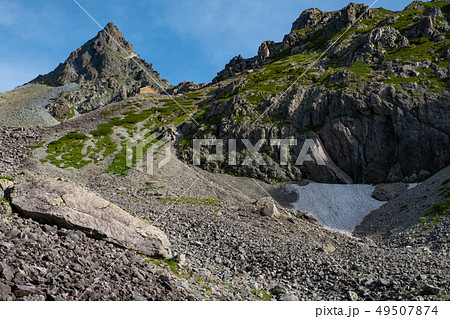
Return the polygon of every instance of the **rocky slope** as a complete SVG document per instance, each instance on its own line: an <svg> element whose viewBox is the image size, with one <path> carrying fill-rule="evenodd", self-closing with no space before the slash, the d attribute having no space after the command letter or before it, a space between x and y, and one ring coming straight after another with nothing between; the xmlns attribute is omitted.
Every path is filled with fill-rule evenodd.
<svg viewBox="0 0 450 319"><path fill-rule="evenodd" d="M442 300L448 297L448 252L443 250L431 250L425 246L411 247L380 247L370 238L354 238L324 229L313 218L300 212L279 208L280 214L268 216L263 212L257 213L256 199L267 196L251 179L228 177L188 168L180 161L174 161L156 176L151 177L133 172L126 178L110 174L94 175L84 169L77 171L47 168L47 174L66 178L99 194L135 215L150 221L167 234L172 244L175 259L163 260L141 256L91 237L83 232L40 223L26 218L18 212L14 215L7 204L2 203L0 250L4 256L0 277L0 299L15 300L144 300L271 300ZM46 167L35 160L28 163L28 168L41 171ZM16 174L14 184L19 186L29 173ZM262 187L270 192L270 185L261 183ZM202 180L193 184L198 177Z"/></svg>
<svg viewBox="0 0 450 319"><path fill-rule="evenodd" d="M450 167L447 167L442 170L416 187L407 191L371 213L364 220L356 229L355 234L362 237L367 236L377 237L385 246L420 247L427 247L433 250L439 250L449 253L450 251L449 241L450 205Z"/></svg>
<svg viewBox="0 0 450 319"><path fill-rule="evenodd" d="M265 42L254 59L234 58L210 85L201 85L185 82L169 90L175 95L173 100L163 94L147 96L133 94L137 88L153 84L126 55L122 55L116 43L106 36L106 32L114 34L121 45L132 53L132 47L111 24L51 73L22 88L40 96L50 90L49 86L76 82L72 92L63 93L49 108L55 117L68 118L77 112L79 116L55 126L27 128L11 127L0 130L0 300L392 300L445 300L449 298L448 203L448 168L441 171L415 191L404 193L368 217L358 230L357 238L324 229L311 214L284 208L266 197L277 192L273 185L237 175L243 175L272 181L290 179L300 182L304 177L336 182L409 180L428 177L449 163L448 20L449 6L443 2L415 2L400 12L372 8L312 69L307 68L367 7L351 4L342 10L328 13L313 9L303 12L282 43ZM192 165L192 139L205 138L249 138L254 145L258 138L313 138L327 157L326 167L279 165L279 149L266 145L261 150L268 165L228 166L218 162L203 163L202 169ZM122 233L109 230L100 213L91 214L94 207L113 210L127 216L124 221L141 225L136 230L123 227L135 239L149 222L166 235L171 244L171 254L165 249L164 258L136 254ZM168 142L153 152L158 162L170 153L171 161L152 173L145 171L135 145L129 146L127 141L146 139L145 152L154 144L151 133ZM404 228L382 232L386 220ZM30 176L37 176L48 182L29 183ZM306 73L286 94L281 95L302 73ZM5 117L15 104L7 102L4 113ZM292 159L297 157L300 147L292 147ZM82 200L74 201L71 193L84 195ZM238 145L239 159L244 155L243 145ZM170 88L166 82L156 78L163 88ZM290 194L278 194L284 203ZM70 219L72 213L80 218Z"/></svg>
<svg viewBox="0 0 450 319"><path fill-rule="evenodd" d="M217 171L226 171L266 179L284 180L291 179L298 180L301 176L322 181L345 182L332 166L333 162L356 182L374 182L412 180L434 173L448 164L450 159L449 94L449 68L450 46L448 21L450 6L447 2L414 2L403 11L395 12L383 9L369 9L363 5L351 4L337 12L325 12L315 9L304 11L293 24L291 31L281 43L264 42L259 49L257 57L249 59L234 58L213 82L219 86L211 97L203 101L203 114L197 120L201 126L192 125L185 129L187 139L208 137L248 139L254 144L260 139L277 138L296 138L299 146L291 147L292 155L288 166L279 166L279 150L276 146L264 145L261 150L269 165L230 166L225 163L209 163L203 167ZM326 168L309 164L301 166L294 165L303 141L309 137L322 144L331 160ZM244 145L238 142L238 157L244 157L246 151Z"/></svg>

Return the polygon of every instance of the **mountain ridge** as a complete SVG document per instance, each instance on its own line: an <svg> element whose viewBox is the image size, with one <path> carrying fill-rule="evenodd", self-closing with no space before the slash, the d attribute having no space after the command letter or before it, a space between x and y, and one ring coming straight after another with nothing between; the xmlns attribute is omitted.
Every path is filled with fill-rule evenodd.
<svg viewBox="0 0 450 319"><path fill-rule="evenodd" d="M395 12L383 9L371 9L363 5L350 4L342 10L324 13L316 9L305 10L294 23L291 31L281 43L263 42L255 58L244 59L240 56L233 58L223 71L219 72L213 83L225 83L216 93L215 100L207 99L208 111L199 121L204 127L188 131L195 139L212 135L220 138L243 138L251 136L253 145L258 139L273 135L282 138L294 138L301 142L309 137L324 145L332 160L354 180L360 182L374 182L410 180L435 172L449 163L449 135L448 118L450 42L448 20L450 5L446 2L414 2L403 11ZM302 175L315 180L342 182L331 169L307 165L298 170L293 164L282 168L278 163L278 149L265 146L261 150L272 162L265 167L252 167L212 165L214 171L231 172L259 178L281 180L298 179ZM363 12L367 12L354 27L344 32ZM311 64L328 48L326 54L311 68ZM300 146L293 149L293 159L300 153ZM218 114L222 115L222 125L215 123ZM245 152L243 145L238 146L238 153Z"/></svg>

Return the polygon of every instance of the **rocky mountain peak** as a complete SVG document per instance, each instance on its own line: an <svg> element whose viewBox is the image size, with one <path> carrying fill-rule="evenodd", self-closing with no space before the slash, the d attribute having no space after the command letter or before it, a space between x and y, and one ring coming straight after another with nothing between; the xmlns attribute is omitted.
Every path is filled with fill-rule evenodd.
<svg viewBox="0 0 450 319"><path fill-rule="evenodd" d="M74 105L77 112L86 112L103 105L134 95L141 87L148 86L158 92L171 87L167 81L160 78L159 73L155 71L151 65L137 55L131 43L127 41L120 30L112 23L108 23L96 36L71 54L67 60L59 65L55 70L45 75L40 75L31 82L57 87L72 83L80 84L76 90L60 97L58 101L49 107L54 116L65 119L74 113L72 109Z"/></svg>
<svg viewBox="0 0 450 319"><path fill-rule="evenodd" d="M121 77L125 80L129 80L130 77L137 77L137 74L131 74L126 71L131 66L135 72L141 72L132 65L137 63L130 60L136 57L139 58L135 52L133 46L124 37L122 33L113 23L109 23L106 27L99 32L96 36L81 47L75 51L71 53L68 59L54 70L46 75L41 75L31 82L45 84L52 86L59 86L74 82L79 83L96 80L109 79L112 77ZM148 72L154 73L153 67L142 60L140 61Z"/></svg>
<svg viewBox="0 0 450 319"><path fill-rule="evenodd" d="M98 33L95 39L97 44L104 45L121 52L124 55L128 53L131 54L135 54L134 48L131 43L126 40L122 33L119 29L114 23L110 22Z"/></svg>
<svg viewBox="0 0 450 319"><path fill-rule="evenodd" d="M102 31L109 33L112 36L116 35L121 36L123 36L121 32L118 28L113 22L109 22L104 28L103 30L99 32L99 34L103 32Z"/></svg>

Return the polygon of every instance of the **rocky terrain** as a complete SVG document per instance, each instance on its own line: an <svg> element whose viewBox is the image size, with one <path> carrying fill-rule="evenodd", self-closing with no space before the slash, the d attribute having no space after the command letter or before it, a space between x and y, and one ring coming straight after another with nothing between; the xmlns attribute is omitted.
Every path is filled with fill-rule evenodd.
<svg viewBox="0 0 450 319"><path fill-rule="evenodd" d="M247 175L268 180L295 180L302 176L320 181L344 182L331 168L325 169L307 164L304 168L294 165L304 140L310 138L320 141L333 162L356 182L408 181L417 179L419 175L429 176L449 163L449 58L450 50L448 18L450 9L447 2L427 2L414 2L403 11L395 12L383 9L370 9L363 5L351 4L337 12L325 12L315 9L304 11L293 24L291 31L281 43L263 42L256 57L248 60L237 57L232 60L213 82L221 84L213 99L204 100L205 113L199 120L200 128L193 126L188 132L195 138L215 137L240 139L249 138L254 145L261 138L277 137L281 139L296 138L298 145L292 147L292 165L280 168L278 147L266 145L260 151L269 158L267 167L228 166L220 163L209 169ZM238 142L237 151L245 153L245 146Z"/></svg>
<svg viewBox="0 0 450 319"><path fill-rule="evenodd" d="M302 13L282 43L264 42L253 59L234 58L209 85L183 82L174 88L137 55L114 24L110 24L53 71L0 96L0 300L447 300L450 294L449 223L450 147L449 106L450 43L448 39L450 4L444 1L415 2L399 13L352 4L335 13L311 9ZM285 182L307 184L309 179L333 183L380 182L372 196L387 203L367 216L352 236L324 228L312 214L290 208L296 194L280 192ZM193 164L193 138L249 139L253 145L257 140L297 138L298 146L292 146L288 166L281 165L279 148L268 144L259 150L267 165L230 165L225 161L207 161L203 152L200 167ZM304 139L312 139L325 158L325 165L294 165ZM152 151L156 163L165 164L149 172L142 154ZM247 155L244 145L237 143L237 160L242 161ZM420 181L418 187L407 190L404 181ZM138 94L141 87L153 88L153 94Z"/></svg>

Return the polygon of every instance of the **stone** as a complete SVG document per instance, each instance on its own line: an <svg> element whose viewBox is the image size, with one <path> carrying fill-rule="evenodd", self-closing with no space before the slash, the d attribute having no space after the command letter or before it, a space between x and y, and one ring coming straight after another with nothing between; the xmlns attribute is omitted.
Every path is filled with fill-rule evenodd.
<svg viewBox="0 0 450 319"><path fill-rule="evenodd" d="M13 281L11 280L15 277L14 276L12 269L4 262L0 262L0 275L8 281Z"/></svg>
<svg viewBox="0 0 450 319"><path fill-rule="evenodd" d="M352 301L357 301L359 300L359 296L354 292L352 291L348 291L347 294L349 300Z"/></svg>
<svg viewBox="0 0 450 319"><path fill-rule="evenodd" d="M414 25L412 27L405 35L409 37L424 37L431 38L435 37L439 35L439 31L435 29L432 17L428 16L425 16L422 18Z"/></svg>
<svg viewBox="0 0 450 319"><path fill-rule="evenodd" d="M13 187L14 185L15 184L11 181L4 179L0 178L0 191L5 192L7 188ZM1 196L3 194L1 193L0 193Z"/></svg>
<svg viewBox="0 0 450 319"><path fill-rule="evenodd" d="M14 295L17 297L22 297L27 296L33 294L35 294L37 291L36 287L33 285L15 285L12 290Z"/></svg>
<svg viewBox="0 0 450 319"><path fill-rule="evenodd" d="M336 251L336 249L331 243L327 243L323 246L323 250L328 253L332 253Z"/></svg>
<svg viewBox="0 0 450 319"><path fill-rule="evenodd" d="M372 239L368 237L367 236L364 240L367 245L371 248L378 248L378 246L373 239Z"/></svg>
<svg viewBox="0 0 450 319"><path fill-rule="evenodd" d="M407 186L403 183L394 183L390 184L380 184L376 186L371 196L375 199L381 201L388 201L398 197L399 196L407 190Z"/></svg>
<svg viewBox="0 0 450 319"><path fill-rule="evenodd" d="M424 247L419 247L417 248L417 252L420 254L431 254L431 251L429 247L422 246Z"/></svg>
<svg viewBox="0 0 450 319"><path fill-rule="evenodd" d="M159 256L171 259L170 244L166 236L162 231L146 222L132 216L120 208L97 195L72 184L50 178L43 178L33 177L26 181L16 185L11 195L11 204L21 215L35 219L39 221L57 225L66 228L80 230L97 238L102 239L149 256Z"/></svg>
<svg viewBox="0 0 450 319"><path fill-rule="evenodd" d="M257 290L259 289L259 285L258 282L254 281L256 282L252 282L249 286L251 290Z"/></svg>
<svg viewBox="0 0 450 319"><path fill-rule="evenodd" d="M132 291L132 296L134 301L148 301L148 299L143 296L143 295L138 292L134 291Z"/></svg>
<svg viewBox="0 0 450 319"><path fill-rule="evenodd" d="M46 297L42 294L32 294L25 296L22 298L24 302L25 301L46 301Z"/></svg>
<svg viewBox="0 0 450 319"><path fill-rule="evenodd" d="M276 286L270 290L270 293L274 295L275 296L280 297L278 296L288 295L288 293L286 289L284 287L280 286Z"/></svg>
<svg viewBox="0 0 450 319"><path fill-rule="evenodd" d="M295 295L291 294L288 294L280 296L278 300L281 301L299 301L299 298Z"/></svg>
<svg viewBox="0 0 450 319"><path fill-rule="evenodd" d="M10 249L14 247L14 244L13 243L5 242L1 241L3 242L0 242L0 246L4 247L8 249Z"/></svg>
<svg viewBox="0 0 450 319"><path fill-rule="evenodd" d="M322 14L322 12L318 9L310 9L303 11L297 20L293 23L291 31L297 30L301 30L312 26L318 23Z"/></svg>
<svg viewBox="0 0 450 319"><path fill-rule="evenodd" d="M10 294L6 294L0 291L0 301L14 301L15 299L15 297L14 296Z"/></svg>
<svg viewBox="0 0 450 319"><path fill-rule="evenodd" d="M208 269L204 268L200 268L192 274L194 278L206 279L210 279L211 277L211 273Z"/></svg>
<svg viewBox="0 0 450 319"><path fill-rule="evenodd" d="M11 293L11 287L2 283L0 283L0 293L9 294Z"/></svg>
<svg viewBox="0 0 450 319"><path fill-rule="evenodd" d="M430 176L432 174L429 171L425 170L421 170L418 175L419 180L420 179L425 178Z"/></svg>
<svg viewBox="0 0 450 319"><path fill-rule="evenodd" d="M303 218L314 224L320 224L319 220L317 218L314 214L307 212L302 214L302 218Z"/></svg>
<svg viewBox="0 0 450 319"><path fill-rule="evenodd" d="M12 214L12 210L9 204L8 204L4 202L0 201L0 215L3 215L8 216Z"/></svg>
<svg viewBox="0 0 450 319"><path fill-rule="evenodd" d="M274 199L270 197L263 197L256 202L257 209L259 213L263 216L272 217L278 217L281 215L276 206L275 203Z"/></svg>
<svg viewBox="0 0 450 319"><path fill-rule="evenodd" d="M178 254L172 259L180 265L183 266L187 265L186 264L186 255L184 254Z"/></svg>
<svg viewBox="0 0 450 319"><path fill-rule="evenodd" d="M428 284L426 284L422 286L420 293L422 295L438 295L441 293L441 289L435 286Z"/></svg>
<svg viewBox="0 0 450 319"><path fill-rule="evenodd" d="M386 287L390 285L391 284L390 280L389 280L385 278L381 278L376 282L378 286L386 286Z"/></svg>

